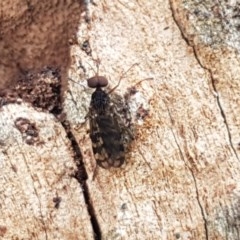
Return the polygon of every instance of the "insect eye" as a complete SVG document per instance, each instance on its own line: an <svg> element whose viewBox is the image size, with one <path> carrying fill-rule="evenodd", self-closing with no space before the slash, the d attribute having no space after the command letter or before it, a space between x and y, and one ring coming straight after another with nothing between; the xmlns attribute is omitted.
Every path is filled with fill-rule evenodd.
<svg viewBox="0 0 240 240"><path fill-rule="evenodd" d="M108 85L108 79L107 81L106 77L102 76L95 76L93 77L92 77L87 80L88 84L89 87L94 88L100 87L104 87Z"/></svg>

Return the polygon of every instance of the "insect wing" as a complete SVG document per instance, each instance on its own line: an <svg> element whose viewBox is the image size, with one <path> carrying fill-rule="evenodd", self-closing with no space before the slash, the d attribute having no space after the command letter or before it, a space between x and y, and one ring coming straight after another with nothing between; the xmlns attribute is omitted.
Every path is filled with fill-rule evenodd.
<svg viewBox="0 0 240 240"><path fill-rule="evenodd" d="M98 165L104 168L116 167L120 167L124 162L125 158L123 141L122 140L122 130L120 126L118 117L113 108L109 108L104 114L100 115L93 113L95 109L92 109L90 120L90 130L91 134L90 135L92 142L93 152Z"/></svg>

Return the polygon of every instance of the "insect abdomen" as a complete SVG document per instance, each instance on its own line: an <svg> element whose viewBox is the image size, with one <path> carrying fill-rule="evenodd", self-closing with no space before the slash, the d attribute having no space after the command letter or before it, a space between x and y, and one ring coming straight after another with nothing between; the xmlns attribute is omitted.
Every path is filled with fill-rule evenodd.
<svg viewBox="0 0 240 240"><path fill-rule="evenodd" d="M111 115L101 115L96 117L95 116L96 125L96 129L93 128L92 134L90 135L93 145L93 151L97 162L100 166L104 168L115 167L119 167L123 164L125 159L124 154L124 146L122 142L122 133L117 122L115 120Z"/></svg>

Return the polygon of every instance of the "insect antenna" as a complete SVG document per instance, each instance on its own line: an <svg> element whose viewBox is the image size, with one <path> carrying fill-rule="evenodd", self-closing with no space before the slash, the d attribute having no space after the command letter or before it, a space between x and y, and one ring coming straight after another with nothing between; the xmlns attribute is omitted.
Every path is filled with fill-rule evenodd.
<svg viewBox="0 0 240 240"><path fill-rule="evenodd" d="M148 77L150 78L146 78L139 81L135 84L134 83L134 87L135 87L140 84L144 81L149 80L154 80L154 78L152 77Z"/></svg>
<svg viewBox="0 0 240 240"><path fill-rule="evenodd" d="M81 86L85 89L87 89L85 88L87 87L82 84L76 81L71 78L68 78L69 80Z"/></svg>
<svg viewBox="0 0 240 240"><path fill-rule="evenodd" d="M129 69L122 73L120 78L116 86L109 91L108 94L109 94L115 90L120 84L121 80L126 76L126 73L130 71L134 66L139 65L139 63L134 63Z"/></svg>
<svg viewBox="0 0 240 240"><path fill-rule="evenodd" d="M87 63L95 74L95 76L99 76L99 67L101 62L99 58L98 57L95 59L92 60L95 62L97 69L97 73L95 70L91 65L88 61Z"/></svg>
<svg viewBox="0 0 240 240"><path fill-rule="evenodd" d="M100 75L98 75L99 71L100 62L99 58L95 59L94 60L95 64L96 62L97 69L97 73L95 70L91 65L92 64L90 64L87 62L86 62L90 67L92 71L93 71L95 75L94 78L98 79L96 78ZM87 88L82 84L76 81L71 78L68 78L68 79L77 84L83 87L84 87L85 90Z"/></svg>

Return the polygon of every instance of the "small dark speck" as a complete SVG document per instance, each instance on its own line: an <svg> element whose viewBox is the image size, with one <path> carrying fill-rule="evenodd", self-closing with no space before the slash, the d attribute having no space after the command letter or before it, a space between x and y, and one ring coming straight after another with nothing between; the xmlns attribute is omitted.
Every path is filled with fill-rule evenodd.
<svg viewBox="0 0 240 240"><path fill-rule="evenodd" d="M7 227L0 225L0 237L4 237L4 235L5 235L7 231Z"/></svg>
<svg viewBox="0 0 240 240"><path fill-rule="evenodd" d="M148 110L144 109L142 105L138 108L136 116L138 120L139 119L144 119L148 116L149 112Z"/></svg>
<svg viewBox="0 0 240 240"><path fill-rule="evenodd" d="M126 101L129 101L130 97L134 95L138 92L135 86L133 87L128 88L126 93L125 93L124 97Z"/></svg>
<svg viewBox="0 0 240 240"><path fill-rule="evenodd" d="M54 204L55 203L54 207L57 209L59 208L60 204L60 203L62 200L62 198L57 196L58 197L54 197L53 200Z"/></svg>
<svg viewBox="0 0 240 240"><path fill-rule="evenodd" d="M163 29L164 30L168 30L170 28L168 26Z"/></svg>
<svg viewBox="0 0 240 240"><path fill-rule="evenodd" d="M12 165L11 167L14 172L17 173L17 169L16 165Z"/></svg>
<svg viewBox="0 0 240 240"><path fill-rule="evenodd" d="M91 55L92 51L89 40L85 40L82 44L81 48L87 55Z"/></svg>
<svg viewBox="0 0 240 240"><path fill-rule="evenodd" d="M181 237L179 233L176 233L175 235L176 239L179 239Z"/></svg>
<svg viewBox="0 0 240 240"><path fill-rule="evenodd" d="M97 4L92 0L90 0L91 4L95 6L97 6Z"/></svg>
<svg viewBox="0 0 240 240"><path fill-rule="evenodd" d="M29 145L33 145L34 144L34 140L31 138L29 138L24 141Z"/></svg>
<svg viewBox="0 0 240 240"><path fill-rule="evenodd" d="M127 204L125 203L121 205L121 210L126 210L127 208Z"/></svg>
<svg viewBox="0 0 240 240"><path fill-rule="evenodd" d="M138 92L136 88L137 87L133 87L129 89L129 93L130 95L134 95Z"/></svg>
<svg viewBox="0 0 240 240"><path fill-rule="evenodd" d="M237 25L236 28L237 31L240 31L240 25Z"/></svg>
<svg viewBox="0 0 240 240"><path fill-rule="evenodd" d="M237 146L238 150L240 150L240 141L238 144L238 148Z"/></svg>
<svg viewBox="0 0 240 240"><path fill-rule="evenodd" d="M195 9L193 13L198 16L200 14L200 10L199 9Z"/></svg>

